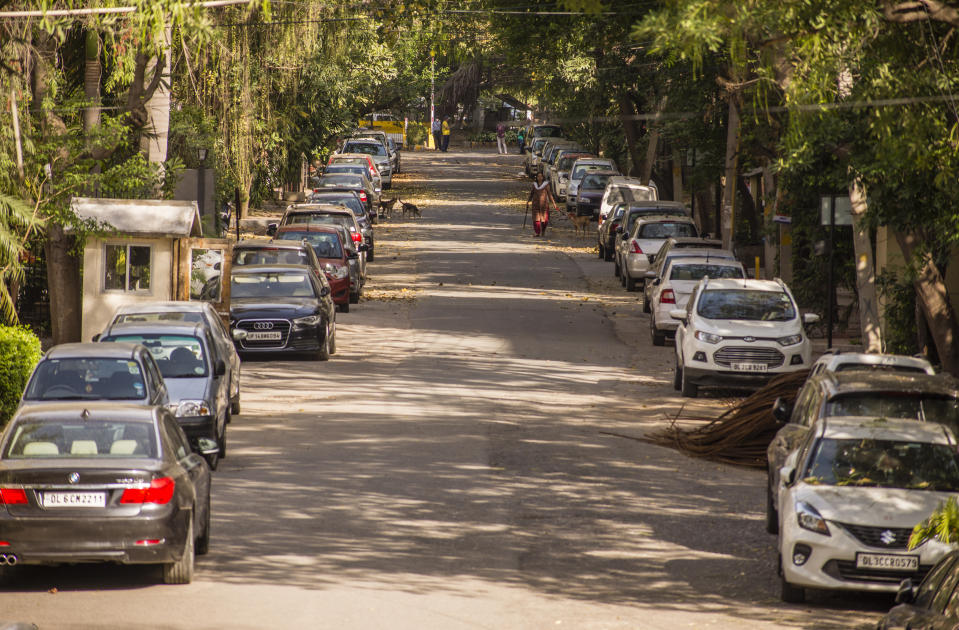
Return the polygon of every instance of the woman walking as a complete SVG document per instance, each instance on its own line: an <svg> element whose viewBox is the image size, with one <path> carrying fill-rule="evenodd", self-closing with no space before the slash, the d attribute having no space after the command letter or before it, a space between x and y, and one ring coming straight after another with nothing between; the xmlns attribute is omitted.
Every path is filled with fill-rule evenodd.
<svg viewBox="0 0 959 630"><path fill-rule="evenodd" d="M545 182L542 173L538 173L536 182L533 186L529 194L528 201L532 203L532 210L534 237L544 236L549 222L549 206L551 205L556 209L556 203L549 187L549 182Z"/></svg>

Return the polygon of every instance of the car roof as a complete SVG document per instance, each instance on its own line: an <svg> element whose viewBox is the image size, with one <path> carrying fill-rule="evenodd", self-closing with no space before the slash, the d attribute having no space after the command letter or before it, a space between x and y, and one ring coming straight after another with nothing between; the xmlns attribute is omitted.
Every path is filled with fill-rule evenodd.
<svg viewBox="0 0 959 630"><path fill-rule="evenodd" d="M57 345L48 350L44 356L44 360L75 358L101 358L124 359L134 359L140 345L131 343L110 343L84 342L82 343L68 343Z"/></svg>
<svg viewBox="0 0 959 630"><path fill-rule="evenodd" d="M588 172L585 176L606 175L612 177L616 176L618 173L617 171L609 170L596 170Z"/></svg>
<svg viewBox="0 0 959 630"><path fill-rule="evenodd" d="M577 159L577 163L581 161L585 164L610 164L614 162L611 158L607 158L592 156L590 157L585 157Z"/></svg>
<svg viewBox="0 0 959 630"><path fill-rule="evenodd" d="M696 237L672 237L667 242L672 248L679 246L680 249L684 245L699 245L703 248L721 248L722 242L716 239L708 239Z"/></svg>
<svg viewBox="0 0 959 630"><path fill-rule="evenodd" d="M663 200L640 200L636 201L628 202L629 210L641 210L662 208L675 209L681 209L687 212L689 211L687 206L683 202Z"/></svg>
<svg viewBox="0 0 959 630"><path fill-rule="evenodd" d="M345 158L361 158L365 160L373 158L369 155L364 153L357 153L347 152L345 153L340 153L331 155L332 159Z"/></svg>
<svg viewBox="0 0 959 630"><path fill-rule="evenodd" d="M664 261L671 261L680 258L697 258L704 262L714 260L736 260L734 255L730 250L716 249L683 248L676 250L670 251L665 254Z"/></svg>
<svg viewBox="0 0 959 630"><path fill-rule="evenodd" d="M301 250L307 247L300 240L286 239L274 239L270 240L262 239L246 239L240 241L233 246L233 250L240 249L278 249Z"/></svg>
<svg viewBox="0 0 959 630"><path fill-rule="evenodd" d="M208 303L204 302L194 301L190 302L186 301L154 301L149 302L122 305L116 309L115 315L145 313L176 312L201 312L206 310Z"/></svg>
<svg viewBox="0 0 959 630"><path fill-rule="evenodd" d="M702 264L707 263L728 266L736 266L743 267L742 263L734 259L714 256L710 257L702 256L691 256L681 255L683 256L668 257L668 262L674 266L686 264Z"/></svg>
<svg viewBox="0 0 959 630"><path fill-rule="evenodd" d="M682 222L687 223L695 223L691 217L684 215L675 215L645 214L636 219L636 224L644 224L665 222L668 223Z"/></svg>
<svg viewBox="0 0 959 630"><path fill-rule="evenodd" d="M849 370L838 372L822 372L815 376L830 392L830 396L848 393L863 392L929 393L959 398L959 383L951 376L944 374L931 375L917 372L906 372Z"/></svg>
<svg viewBox="0 0 959 630"><path fill-rule="evenodd" d="M109 401L68 401L63 402L44 402L23 407L18 410L11 422L28 420L36 418L46 420L61 420L66 421L82 419L87 420L119 420L135 422L152 423L158 413L159 407ZM84 411L88 412L85 416Z"/></svg>
<svg viewBox="0 0 959 630"><path fill-rule="evenodd" d="M352 143L358 142L359 143L363 143L382 144L380 141L373 138L357 136L347 138L345 142Z"/></svg>
<svg viewBox="0 0 959 630"><path fill-rule="evenodd" d="M818 421L820 426L815 429L821 437L835 439L868 439L892 441L932 443L937 444L955 444L955 438L946 426L933 422L865 417L846 417L841 416L824 418Z"/></svg>
<svg viewBox="0 0 959 630"><path fill-rule="evenodd" d="M277 233L280 234L287 231L316 232L339 233L339 229L346 229L341 226L335 226L331 224L321 224L309 223L307 224L288 224L281 226L277 229Z"/></svg>
<svg viewBox="0 0 959 630"><path fill-rule="evenodd" d="M233 266L231 269L234 274L239 273L248 274L270 272L275 273L290 272L311 271L311 267L307 265L283 264L266 264L262 265L247 265Z"/></svg>
<svg viewBox="0 0 959 630"><path fill-rule="evenodd" d="M826 370L833 370L837 367L843 365L862 366L867 368L874 366L902 367L925 370L932 370L931 362L924 358L893 354L831 351L824 354L815 363L824 365Z"/></svg>
<svg viewBox="0 0 959 630"><path fill-rule="evenodd" d="M773 280L761 280L745 278L736 279L732 278L718 278L709 280L706 290L723 290L740 289L764 291L779 292L784 292L784 285L777 281Z"/></svg>
<svg viewBox="0 0 959 630"><path fill-rule="evenodd" d="M206 330L206 325L201 322L163 321L155 322L123 322L110 326L107 332L108 336L116 334L129 334L131 335L145 333L150 334L162 333L163 334L177 334L197 336L203 336L198 334L199 333Z"/></svg>

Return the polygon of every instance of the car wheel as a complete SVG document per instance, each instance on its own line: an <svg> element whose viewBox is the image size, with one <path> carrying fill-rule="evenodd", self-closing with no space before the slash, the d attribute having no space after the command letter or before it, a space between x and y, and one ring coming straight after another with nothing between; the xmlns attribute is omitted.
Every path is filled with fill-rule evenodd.
<svg viewBox="0 0 959 630"><path fill-rule="evenodd" d="M696 398L698 395L698 385L695 384L689 381L686 374L685 369L682 370L681 385L681 392L683 397Z"/></svg>
<svg viewBox="0 0 959 630"><path fill-rule="evenodd" d="M329 339L329 352L331 355L336 353L336 326L335 319L331 327L332 328L332 332Z"/></svg>
<svg viewBox="0 0 959 630"><path fill-rule="evenodd" d="M219 450L217 453L202 456L207 462L211 471L215 471L217 469L219 461Z"/></svg>
<svg viewBox="0 0 959 630"><path fill-rule="evenodd" d="M349 303L354 304L358 303L359 301L360 296L359 291L355 292L355 293L351 292L349 298Z"/></svg>
<svg viewBox="0 0 959 630"><path fill-rule="evenodd" d="M205 555L208 553L211 534L211 509L209 493L208 494L206 504L206 509L202 534L196 539L195 548L196 555Z"/></svg>
<svg viewBox="0 0 959 630"><path fill-rule="evenodd" d="M162 568L163 582L167 584L187 584L191 583L194 571L195 549L194 543L192 513L188 525L185 545L183 553L179 561L163 564Z"/></svg>
<svg viewBox="0 0 959 630"><path fill-rule="evenodd" d="M770 534L779 534L778 513L773 504L772 496L772 492L767 483L766 512L766 531Z"/></svg>
<svg viewBox="0 0 959 630"><path fill-rule="evenodd" d="M235 401L231 401L229 421L233 420L232 419L232 415L237 415L241 413L241 406L239 396Z"/></svg>
<svg viewBox="0 0 959 630"><path fill-rule="evenodd" d="M347 303L341 304L340 303L339 308L340 312L345 313L349 313L350 311L350 304L348 301Z"/></svg>
<svg viewBox="0 0 959 630"><path fill-rule="evenodd" d="M682 370L681 366L678 360L677 361L674 370L674 381L673 385L675 390L679 391L681 390Z"/></svg>
<svg viewBox="0 0 959 630"><path fill-rule="evenodd" d="M367 260L370 262L374 261L374 250L371 248L367 253Z"/></svg>
<svg viewBox="0 0 959 630"><path fill-rule="evenodd" d="M665 334L658 331L655 325L653 318L651 316L650 321L651 319L650 327L652 344L655 346L665 346Z"/></svg>
<svg viewBox="0 0 959 630"><path fill-rule="evenodd" d="M621 269L620 267L618 258L614 260L614 276L618 278L621 276Z"/></svg>
<svg viewBox="0 0 959 630"><path fill-rule="evenodd" d="M316 360L323 361L328 361L330 358L330 335L325 333L323 342L320 348L316 353Z"/></svg>
<svg viewBox="0 0 959 630"><path fill-rule="evenodd" d="M604 249L604 260L607 261L611 261L613 258L613 253L609 245L607 245Z"/></svg>
<svg viewBox="0 0 959 630"><path fill-rule="evenodd" d="M651 308L649 302L649 297L644 294L642 312L647 313L651 313Z"/></svg>
<svg viewBox="0 0 959 630"><path fill-rule="evenodd" d="M803 603L805 600L805 589L801 587L792 584L787 581L783 572L781 570L781 601L788 603Z"/></svg>
<svg viewBox="0 0 959 630"><path fill-rule="evenodd" d="M633 278L632 278L627 271L624 275L625 279L625 284L627 291L632 292L636 291L637 287L637 281Z"/></svg>
<svg viewBox="0 0 959 630"><path fill-rule="evenodd" d="M603 246L601 242L598 246L598 258L602 259L606 259L606 254L604 246Z"/></svg>

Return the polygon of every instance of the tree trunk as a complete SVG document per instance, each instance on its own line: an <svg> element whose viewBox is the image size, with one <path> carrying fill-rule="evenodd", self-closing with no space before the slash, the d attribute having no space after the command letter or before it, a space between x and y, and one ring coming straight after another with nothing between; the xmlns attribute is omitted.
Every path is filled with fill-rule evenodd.
<svg viewBox="0 0 959 630"><path fill-rule="evenodd" d="M734 215L738 166L738 157L740 137L740 119L736 95L731 93L729 97L729 109L727 125L727 142L725 158L725 177L723 191L720 228L722 236L723 249L731 249L733 245L733 237Z"/></svg>
<svg viewBox="0 0 959 630"><path fill-rule="evenodd" d="M870 233L865 221L865 216L867 209L867 200L860 178L855 178L849 182L849 192L853 225L853 241L856 264L856 278L859 301L859 312L865 352L882 352L882 343L877 291L875 281L875 268L872 244L870 238Z"/></svg>
<svg viewBox="0 0 959 630"><path fill-rule="evenodd" d="M915 263L917 271L914 281L918 301L929 327L929 331L939 356L943 370L954 376L959 376L959 328L943 277L929 253L918 251L922 241L916 234L895 231L895 235L907 262Z"/></svg>
<svg viewBox="0 0 959 630"><path fill-rule="evenodd" d="M628 170L628 174L635 175L639 172L639 168L642 161L641 154L639 150L639 130L637 122L634 118L636 114L633 104L627 94L621 93L618 98L622 124L632 167Z"/></svg>
<svg viewBox="0 0 959 630"><path fill-rule="evenodd" d="M48 291L49 291L52 341L57 344L81 341L81 288L80 259L72 253L75 238L65 233L61 224L49 223L47 229L47 239L45 245Z"/></svg>
<svg viewBox="0 0 959 630"><path fill-rule="evenodd" d="M150 162L162 163L166 161L169 131L170 103L170 88L171 56L170 51L171 31L169 27L165 32L164 55L160 58L153 58L147 65L146 76L151 77L150 85L159 77L159 83L153 89L144 105L146 114L146 122L141 135L141 148ZM148 93L151 86L147 84L145 88Z"/></svg>
<svg viewBox="0 0 959 630"><path fill-rule="evenodd" d="M639 175L642 185L649 185L656 160L656 155L658 148L660 133L657 128L653 128L647 133L648 142L645 155Z"/></svg>
<svg viewBox="0 0 959 630"><path fill-rule="evenodd" d="M759 195L759 191L757 189L755 198L745 179L737 174L736 180L739 196L742 201L742 206L739 213L741 220L749 223L751 242L755 242L760 232L760 228L759 213L757 209L757 203Z"/></svg>
<svg viewBox="0 0 959 630"><path fill-rule="evenodd" d="M759 197L763 210L764 242L764 256L767 278L774 278L779 275L775 265L777 240L770 230L778 232L778 225L772 221L776 211L780 193L776 186L775 175L769 163L766 163L763 169L762 178L762 193Z"/></svg>
<svg viewBox="0 0 959 630"><path fill-rule="evenodd" d="M682 176L683 170L683 163L681 154L679 150L674 148L672 152L672 156L671 165L673 190L672 195L674 201L682 202L684 196Z"/></svg>

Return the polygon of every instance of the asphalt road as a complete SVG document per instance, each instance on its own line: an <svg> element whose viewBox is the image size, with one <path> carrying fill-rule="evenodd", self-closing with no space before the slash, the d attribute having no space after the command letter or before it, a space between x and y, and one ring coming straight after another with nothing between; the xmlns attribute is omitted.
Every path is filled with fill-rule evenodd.
<svg viewBox="0 0 959 630"><path fill-rule="evenodd" d="M672 350L651 346L637 299L614 284L609 263L603 263L563 224L544 240L521 228L526 189L518 156L457 152L404 155L407 174L396 181L404 198L421 206L423 218L380 225L370 298L338 317L338 352L331 362L260 360L243 363L243 412L230 426L230 454L215 474L211 554L198 559L196 579L190 586L159 586L155 569L92 565L22 569L14 586L0 593L0 619L32 620L42 628L356 628L360 629L719 628L868 628L890 604L889 598L826 595L798 607L779 603L773 538L763 531L764 473L697 460L629 438L664 425L683 403L671 388ZM710 397L695 401L694 408L719 415L727 401Z"/></svg>

